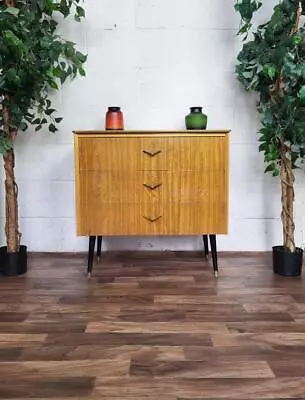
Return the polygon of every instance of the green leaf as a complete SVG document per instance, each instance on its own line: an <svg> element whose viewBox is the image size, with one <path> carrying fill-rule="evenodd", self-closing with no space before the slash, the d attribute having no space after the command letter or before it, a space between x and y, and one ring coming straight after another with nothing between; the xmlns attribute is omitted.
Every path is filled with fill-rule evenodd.
<svg viewBox="0 0 305 400"><path fill-rule="evenodd" d="M70 13L70 9L68 5L67 6L66 1L63 1L61 0L60 5L58 10L63 14L65 18L68 17L69 13Z"/></svg>
<svg viewBox="0 0 305 400"><path fill-rule="evenodd" d="M21 129L23 131L27 130L28 126L28 124L24 122L21 122L20 126L19 124L19 129Z"/></svg>
<svg viewBox="0 0 305 400"><path fill-rule="evenodd" d="M265 170L265 173L269 172L273 172L276 168L276 165L273 163L272 163L268 165Z"/></svg>
<svg viewBox="0 0 305 400"><path fill-rule="evenodd" d="M56 123L60 123L63 119L62 117L57 117L59 118L55 118Z"/></svg>
<svg viewBox="0 0 305 400"><path fill-rule="evenodd" d="M49 116L50 115L56 111L55 109L47 109L46 111L45 109L45 114Z"/></svg>
<svg viewBox="0 0 305 400"><path fill-rule="evenodd" d="M86 74L85 70L81 67L80 69L79 67L79 72L81 76L85 76Z"/></svg>
<svg viewBox="0 0 305 400"><path fill-rule="evenodd" d="M78 60L82 63L85 63L87 59L87 58L88 57L80 52L76 52L76 56Z"/></svg>
<svg viewBox="0 0 305 400"><path fill-rule="evenodd" d="M300 90L298 94L299 97L301 101L304 101L305 99L305 85L303 85Z"/></svg>
<svg viewBox="0 0 305 400"><path fill-rule="evenodd" d="M279 176L280 172L278 168L277 167L273 170L272 175L275 177Z"/></svg>
<svg viewBox="0 0 305 400"><path fill-rule="evenodd" d="M292 145L291 146L291 151L298 154L300 151L300 145L298 144L294 144Z"/></svg>
<svg viewBox="0 0 305 400"><path fill-rule="evenodd" d="M242 76L247 79L252 79L253 77L253 71L246 71L244 72L243 72Z"/></svg>
<svg viewBox="0 0 305 400"><path fill-rule="evenodd" d="M76 8L77 13L79 17L85 17L85 11L82 7L78 6Z"/></svg>
<svg viewBox="0 0 305 400"><path fill-rule="evenodd" d="M59 88L56 82L52 80L48 82L50 83L48 84L52 87L51 88L58 90Z"/></svg>
<svg viewBox="0 0 305 400"><path fill-rule="evenodd" d="M53 133L55 133L57 130L58 132L58 130L55 125L51 123L49 126L49 131Z"/></svg>
<svg viewBox="0 0 305 400"><path fill-rule="evenodd" d="M13 141L9 138L8 137L3 135L0 132L0 153L5 155L7 152L13 148Z"/></svg>
<svg viewBox="0 0 305 400"><path fill-rule="evenodd" d="M6 13L10 14L16 17L18 17L20 10L17 8L13 7L9 7L5 10L5 14Z"/></svg>
<svg viewBox="0 0 305 400"><path fill-rule="evenodd" d="M267 64L269 65L264 66L263 70L266 75L272 80L275 78L276 74L276 66L271 64Z"/></svg>
<svg viewBox="0 0 305 400"><path fill-rule="evenodd" d="M294 45L298 45L301 41L301 38L297 36L294 36L293 39L293 43Z"/></svg>

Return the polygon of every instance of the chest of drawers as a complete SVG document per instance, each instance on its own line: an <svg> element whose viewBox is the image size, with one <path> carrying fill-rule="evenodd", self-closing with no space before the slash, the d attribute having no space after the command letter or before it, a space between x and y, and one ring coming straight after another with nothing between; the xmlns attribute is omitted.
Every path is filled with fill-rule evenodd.
<svg viewBox="0 0 305 400"><path fill-rule="evenodd" d="M76 223L77 227L77 235L93 237L108 235L183 235L226 234L228 229L228 131L183 131L163 132L131 131L117 132L93 131L91 132L75 132Z"/></svg>

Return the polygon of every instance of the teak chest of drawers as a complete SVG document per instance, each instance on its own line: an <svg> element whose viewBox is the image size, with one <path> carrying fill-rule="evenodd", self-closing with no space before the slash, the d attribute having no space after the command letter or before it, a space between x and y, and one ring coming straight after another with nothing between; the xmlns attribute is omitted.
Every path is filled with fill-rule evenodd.
<svg viewBox="0 0 305 400"><path fill-rule="evenodd" d="M76 131L74 137L75 153L76 204L77 228L77 236L89 236L88 274L92 271L93 257L96 238L98 236L98 256L100 256L102 236L133 235L203 235L207 255L207 235L210 235L214 269L217 273L216 234L226 234L228 230L228 175L229 131L106 131Z"/></svg>

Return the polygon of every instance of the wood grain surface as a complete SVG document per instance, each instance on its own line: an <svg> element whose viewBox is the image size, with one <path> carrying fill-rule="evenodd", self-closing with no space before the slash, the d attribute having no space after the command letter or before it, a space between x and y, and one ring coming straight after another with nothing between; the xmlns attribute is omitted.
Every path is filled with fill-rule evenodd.
<svg viewBox="0 0 305 400"><path fill-rule="evenodd" d="M76 221L78 236L129 235L180 235L225 234L228 230L228 195L229 135L221 132L215 134L201 133L194 134L182 132L176 132L159 134L153 133L147 134L139 132L138 135L125 133L99 134L75 134Z"/></svg>
<svg viewBox="0 0 305 400"><path fill-rule="evenodd" d="M221 275L215 280L209 260L203 261L202 254L178 252L170 253L105 253L91 280L87 280L84 274L85 256L31 255L28 276L0 279L0 399L41 399L178 400L225 399L230 400L305 399L305 282L303 278L285 278L273 275L270 256L266 254L248 255L237 254L231 255L221 254L219 258Z"/></svg>

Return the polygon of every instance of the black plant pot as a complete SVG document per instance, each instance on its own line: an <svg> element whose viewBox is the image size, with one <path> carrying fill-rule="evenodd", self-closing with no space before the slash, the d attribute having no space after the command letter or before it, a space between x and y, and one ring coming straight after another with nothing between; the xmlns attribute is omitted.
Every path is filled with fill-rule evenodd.
<svg viewBox="0 0 305 400"><path fill-rule="evenodd" d="M0 274L6 276L16 276L21 275L27 272L27 246L20 246L20 251L15 253L8 253L6 246L0 248Z"/></svg>
<svg viewBox="0 0 305 400"><path fill-rule="evenodd" d="M273 270L276 274L285 276L289 277L290 276L300 276L302 272L303 254L303 250L300 248L296 248L296 251L293 253L289 251L286 247L282 246L273 246Z"/></svg>

